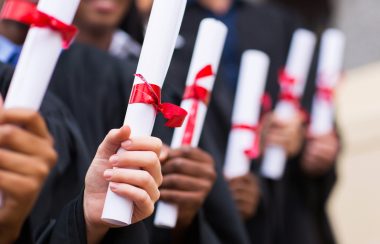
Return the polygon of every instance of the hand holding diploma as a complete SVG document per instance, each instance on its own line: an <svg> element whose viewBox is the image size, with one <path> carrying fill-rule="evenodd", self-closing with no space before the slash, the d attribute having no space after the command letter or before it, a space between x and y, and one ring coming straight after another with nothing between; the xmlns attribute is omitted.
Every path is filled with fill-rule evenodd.
<svg viewBox="0 0 380 244"><path fill-rule="evenodd" d="M3 205L0 209L0 243L13 243L18 237L25 220L34 206L45 181L57 159L57 155L54 149L53 142L43 118L35 111L23 109L0 109L0 187L4 194Z"/></svg>
<svg viewBox="0 0 380 244"><path fill-rule="evenodd" d="M57 0L41 0L37 7L29 2L23 1L10 0L5 2L1 14L1 18L13 20L32 25L27 36L6 98L4 106L6 109L15 108L25 108L38 111L44 96L53 72L63 47L67 47L74 37L77 29L71 25L80 0L67 0L63 1ZM0 206L1 204L1 194L0 196Z"/></svg>
<svg viewBox="0 0 380 244"><path fill-rule="evenodd" d="M124 123L131 128L131 138L145 137L151 135L157 112L161 112L168 120L167 125L172 127L181 126L186 114L186 112L173 105L169 104L161 103L161 90L171 59L181 24L186 4L186 0L155 0L153 6L144 41L137 69L137 73L131 95ZM134 202L116 193L109 188L102 215L103 220L114 225L121 226L132 224ZM118 154L124 153L124 149L120 149Z"/></svg>
<svg viewBox="0 0 380 244"><path fill-rule="evenodd" d="M227 28L222 22L212 19L205 19L201 22L188 75L186 84L187 85L181 105L189 114L182 127L176 129L173 136L171 147L176 151L182 146L189 145L193 147L197 147L199 142L206 114L211 92L214 85L215 77L217 71L224 46L225 40L227 33ZM178 206L166 202L160 201L157 208L154 224L161 227L172 228L176 226L178 215Z"/></svg>
<svg viewBox="0 0 380 244"><path fill-rule="evenodd" d="M162 181L161 168L159 159L162 143L159 139L152 137L137 137L131 138L131 129L127 126L121 127L123 128L111 130L104 140L100 145L86 176L84 196L84 213L85 217L88 243L98 243L102 239L109 229L114 226L101 220L102 211L108 190L109 189L123 199L127 199L134 202L134 210L131 219L131 223L135 223L144 219L153 213L155 203L158 199L160 195L158 188ZM124 148L123 152L114 153L120 148Z"/></svg>
<svg viewBox="0 0 380 244"><path fill-rule="evenodd" d="M280 89L280 100L275 109L274 114L278 121L282 121L283 124L292 119L299 109L300 107L300 103L299 99L302 97L306 83L308 74L313 56L316 39L315 35L311 32L303 29L299 29L294 33L285 69L281 72L279 77ZM287 158L286 151L281 146L275 145L269 145L265 150L261 171L263 176L274 180L277 180L281 178L284 172Z"/></svg>
<svg viewBox="0 0 380 244"><path fill-rule="evenodd" d="M335 88L341 76L343 58L345 43L345 36L341 31L334 29L328 29L323 33L322 37L316 84L317 89L314 97L308 138L301 163L304 171L311 176L318 176L324 174L334 166L340 147L338 138L334 130L334 106L333 101Z"/></svg>
<svg viewBox="0 0 380 244"><path fill-rule="evenodd" d="M243 53L237 91L235 98L232 120L232 126L228 142L224 170L224 175L229 179L242 176L250 172L250 166L251 160L258 157L260 153L260 145L259 141L260 137L259 129L259 125L261 102L266 82L269 65L269 58L265 53L254 50L250 50Z"/></svg>

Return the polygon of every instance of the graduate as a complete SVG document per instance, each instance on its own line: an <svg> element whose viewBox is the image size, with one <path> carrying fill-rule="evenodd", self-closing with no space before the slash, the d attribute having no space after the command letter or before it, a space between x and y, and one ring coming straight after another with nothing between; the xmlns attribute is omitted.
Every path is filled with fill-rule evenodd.
<svg viewBox="0 0 380 244"><path fill-rule="evenodd" d="M88 171L93 154L89 153L81 131L68 109L54 95L48 94L42 105L41 110L54 139L58 154L58 164L51 172L31 213L25 222L24 229L20 237L20 243L60 243L64 242L73 243L95 243L104 240L115 242L129 240L133 242L143 243L147 242L145 231L141 223L132 225L128 227L114 230L110 230L110 225L104 223L100 218L105 196L109 182L112 182L111 189L118 194L133 200L135 204L133 223L139 222L152 213L154 203L159 197L158 187L161 183L162 179L158 157L161 147L161 142L155 138L129 138L130 130L126 127L111 131L101 144L95 148L96 155ZM13 44L20 40L20 45L26 33L26 27L11 21L1 21L1 35ZM13 71L8 68L4 68L2 63L1 72L1 92L5 95L8 88ZM118 157L109 158L121 147L128 149L130 153L125 153ZM141 168L133 173L122 169L130 167ZM112 169L116 164L120 170ZM71 73L74 77L78 77L75 73ZM20 39L13 39L13 37L20 37ZM120 124L112 128L119 128Z"/></svg>
<svg viewBox="0 0 380 244"><path fill-rule="evenodd" d="M174 54L173 65L169 71L168 79L178 82L166 87L171 93L172 101L180 101L185 78L195 40L194 34L199 23L204 17L214 17L224 22L230 29L217 80L215 85L212 99L206 120L201 144L203 148L210 152L218 164L222 164L226 147L234 98L241 54L244 50L251 49L261 50L269 55L271 62L266 90L270 95L273 104L277 102L279 88L277 83L278 71L284 66L293 32L299 25L297 19L282 10L269 5L254 6L242 1L222 0L199 0L189 3L180 34L182 38L182 44ZM307 202L306 195L296 186L303 185L308 185L307 176L304 171L296 171L303 177L292 177L294 171L288 170L288 174L282 182L276 183L263 179L258 179L259 159L252 164L252 174L231 181L230 186L241 216L245 221L247 231L251 238L251 243L315 243L323 234L317 233L319 221L309 216L314 215ZM298 113L293 120L285 124L271 115L267 115L264 121L263 142L281 145L286 149L288 157L293 159L287 164L297 167L301 165L300 157L305 143L305 128L302 113ZM319 215L328 195L327 186L331 189L332 181L328 179L329 173L323 175L315 185L321 195L314 195L314 201L319 207ZM311 103L314 82L310 82L304 101L305 107ZM220 201L210 206L205 201L206 215L216 209ZM314 191L307 189L308 195L313 195ZM225 232L229 231L231 226L227 224L228 228ZM259 187L261 194L257 193ZM298 179L296 184L293 179Z"/></svg>
<svg viewBox="0 0 380 244"><path fill-rule="evenodd" d="M180 213L177 228L172 232L154 227L150 220L148 224L148 230L151 234L151 243L165 243L169 242L208 243L219 242L214 232L204 220L202 206L215 182L216 172L213 159L205 152L195 148L186 147L176 150L165 150L161 156L164 178L161 190L161 199L180 204ZM97 108L104 108L104 113L111 115L101 119L96 117L97 122L105 125L110 123L110 120L124 116L122 108L126 106L127 96L130 92L132 82L131 78L136 65L133 59L124 59L118 63L114 62L103 53L101 58L95 60L89 57L96 57L94 50L88 47L74 47L62 56L62 62L79 64L85 62L91 62L99 66L105 66L110 72L98 74L97 69L84 74L83 85L75 82L67 82L67 78L59 82L59 74L56 82L52 83L51 87L68 105L78 117L83 115L83 111L91 110L90 104L85 102L92 98L92 102L97 104ZM87 43L104 51L108 51L108 45L99 45L109 43L110 37L109 33L113 33L123 17L119 11L109 12L112 17L112 21L104 15L99 14L100 10L93 7L87 7L78 12L76 21L81 29L77 42ZM218 233L226 236L225 242L234 241L241 243L247 243L247 238L243 226L236 213L226 185L221 174L219 174L215 188L219 195L227 199L226 218L233 222L236 229L232 234ZM173 132L162 125L156 127L158 132L154 136L166 138L165 143L170 144L171 138L167 135ZM110 1L119 9L129 10L125 1ZM82 121L84 131L89 126L87 121ZM81 94L76 97L72 96L75 92ZM86 104L82 107L78 107L78 104ZM94 136L94 132L90 131L91 136ZM58 68L56 74L61 73ZM91 116L87 112L86 117ZM71 65L73 69L77 66Z"/></svg>
<svg viewBox="0 0 380 244"><path fill-rule="evenodd" d="M76 25L81 29L77 41L81 43L86 43L96 47L102 50L109 51L112 55L122 59L134 58L138 58L140 53L144 30L142 21L137 12L134 1L130 0L125 0L121 1L81 1L75 20Z"/></svg>

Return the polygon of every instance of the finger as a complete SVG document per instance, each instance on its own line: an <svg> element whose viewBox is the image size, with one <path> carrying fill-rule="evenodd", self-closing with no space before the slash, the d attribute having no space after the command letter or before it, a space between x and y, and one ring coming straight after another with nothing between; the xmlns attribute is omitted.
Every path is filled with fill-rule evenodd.
<svg viewBox="0 0 380 244"><path fill-rule="evenodd" d="M153 201L158 201L160 194L158 188L158 186L151 175L146 171L143 170L129 169L113 168L115 169L109 169L104 172L104 178L108 181L118 183L128 184L142 189L147 192L150 197Z"/></svg>
<svg viewBox="0 0 380 244"><path fill-rule="evenodd" d="M30 195L31 192L37 195L38 192L42 185L42 183L23 176L12 172L1 170L0 171L0 188L2 192L8 196L13 198L17 200L21 200L26 198L25 197Z"/></svg>
<svg viewBox="0 0 380 244"><path fill-rule="evenodd" d="M211 184L209 181L183 175L175 174L171 174L164 177L162 185L160 189L169 189L173 190L190 191L203 191L209 189L210 189Z"/></svg>
<svg viewBox="0 0 380 244"><path fill-rule="evenodd" d="M162 191L161 189L161 195L160 199L164 201L180 205L181 206L192 205L197 204L201 204L204 200L201 193L195 192L188 192L172 190L167 190L163 189Z"/></svg>
<svg viewBox="0 0 380 244"><path fill-rule="evenodd" d="M159 139L155 137L133 137L135 138L130 138L129 140L122 143L122 148L128 151L151 151L155 153L156 153L157 157L159 157L161 152L162 145L162 141Z"/></svg>
<svg viewBox="0 0 380 244"><path fill-rule="evenodd" d="M210 165L205 165L201 164L198 162L184 158L176 158L169 160L162 168L162 172L164 175L178 173L176 174L181 174L195 177L200 178L211 179L215 179L216 175L214 167Z"/></svg>
<svg viewBox="0 0 380 244"><path fill-rule="evenodd" d="M112 156L110 159L112 166L120 168L140 168L148 171L150 175L152 175L158 185L162 184L162 179L161 166L157 154L151 151L125 151L123 152Z"/></svg>
<svg viewBox="0 0 380 244"><path fill-rule="evenodd" d="M182 157L190 159L198 162L202 162L213 163L213 159L212 158L209 154L202 150L201 149L188 146L186 146L179 148L170 150L169 155L169 159L180 157Z"/></svg>
<svg viewBox="0 0 380 244"><path fill-rule="evenodd" d="M146 217L152 214L154 210L154 201L152 201L148 193L142 189L128 184L117 183L111 182L110 184L110 188L113 192L122 197L131 200L134 204L136 208L143 212L143 217Z"/></svg>
<svg viewBox="0 0 380 244"><path fill-rule="evenodd" d="M166 163L166 162L168 159L170 148L169 146L165 145L163 145L162 148L159 158L159 159L161 163L162 164Z"/></svg>
<svg viewBox="0 0 380 244"><path fill-rule="evenodd" d="M244 202L253 203L257 200L257 193L256 195L255 191L249 190L245 190L241 189L241 190L234 191L233 197L236 201L240 201Z"/></svg>
<svg viewBox="0 0 380 244"><path fill-rule="evenodd" d="M46 140L29 133L21 128L16 126L7 124L8 125L0 125L0 145L4 148L12 150L21 153L33 156L36 156L53 163L56 161L57 156L55 151L51 147L50 143Z"/></svg>
<svg viewBox="0 0 380 244"><path fill-rule="evenodd" d="M40 159L22 154L16 153L15 152L3 149L0 149L0 169L18 174L25 176L29 176L36 177L39 179L44 179L49 173L50 169L53 165L47 161L42 161Z"/></svg>
<svg viewBox="0 0 380 244"><path fill-rule="evenodd" d="M287 137L277 133L271 133L267 135L266 140L266 144L269 145L279 145L284 146L286 143L288 138Z"/></svg>
<svg viewBox="0 0 380 244"><path fill-rule="evenodd" d="M246 197L252 196L256 194L257 190L256 190L252 187L246 185L246 186L239 184L241 185L230 185L230 189L232 193L233 191L233 195L243 195L248 196Z"/></svg>
<svg viewBox="0 0 380 244"><path fill-rule="evenodd" d="M45 122L41 115L37 112L31 110L25 109L9 109L0 111L0 124L12 124L17 125L24 128L34 134L40 137L47 138L49 139L51 143L53 142Z"/></svg>
<svg viewBox="0 0 380 244"><path fill-rule="evenodd" d="M128 126L124 126L119 129L114 129L109 132L103 141L99 146L97 152L96 157L101 158L108 158L114 154L115 154L117 150L121 147L121 143L128 140L130 135L130 129Z"/></svg>

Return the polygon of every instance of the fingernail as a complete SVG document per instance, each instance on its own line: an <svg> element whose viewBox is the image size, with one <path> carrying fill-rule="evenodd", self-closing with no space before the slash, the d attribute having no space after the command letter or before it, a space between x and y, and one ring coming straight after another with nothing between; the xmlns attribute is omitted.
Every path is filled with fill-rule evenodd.
<svg viewBox="0 0 380 244"><path fill-rule="evenodd" d="M122 142L122 144L121 144L124 149L128 149L128 148L132 143L132 141L131 140L127 140L127 141Z"/></svg>
<svg viewBox="0 0 380 244"><path fill-rule="evenodd" d="M116 165L117 164L119 160L119 156L115 154L116 155L112 155L109 160L112 165Z"/></svg>
<svg viewBox="0 0 380 244"><path fill-rule="evenodd" d="M104 171L104 177L106 180L110 180L113 174L113 170L112 169L108 169Z"/></svg>
<svg viewBox="0 0 380 244"><path fill-rule="evenodd" d="M110 182L109 186L112 191L116 191L118 188L118 184L114 182Z"/></svg>

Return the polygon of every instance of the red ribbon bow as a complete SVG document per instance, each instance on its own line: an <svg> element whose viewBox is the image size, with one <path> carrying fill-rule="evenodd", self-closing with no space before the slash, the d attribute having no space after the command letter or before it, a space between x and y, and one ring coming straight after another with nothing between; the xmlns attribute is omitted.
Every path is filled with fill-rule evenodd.
<svg viewBox="0 0 380 244"><path fill-rule="evenodd" d="M61 37L62 35L63 48L68 48L71 43L75 37L78 31L76 27L72 25L69 25L53 17L38 10L36 4L26 0L7 0L4 4L2 10L0 14L0 18L3 19L15 21L34 27L49 28L60 33Z"/></svg>
<svg viewBox="0 0 380 244"><path fill-rule="evenodd" d="M198 85L198 81L203 78L209 77L214 75L211 65L207 65L199 71L196 75L193 85L186 87L183 98L184 100L188 99L192 99L194 100L190 111L188 120L185 129L184 136L182 141L182 145L190 145L192 141L199 107L199 103L202 102L206 105L209 103L210 96L210 92L205 88Z"/></svg>
<svg viewBox="0 0 380 244"><path fill-rule="evenodd" d="M144 77L140 74L135 74L135 76L141 79L144 83L134 85L132 90L130 99L129 104L140 103L149 104L153 106L157 112L163 113L164 118L168 120L165 125L169 127L178 127L182 126L183 122L187 115L186 111L178 106L170 103L161 103L161 89L158 85L148 83Z"/></svg>
<svg viewBox="0 0 380 244"><path fill-rule="evenodd" d="M253 126L245 124L234 124L233 126L232 124L232 129L235 129L246 130L253 133L255 136L254 135L254 140L252 146L244 151L244 152L249 159L252 160L253 160L259 157L260 153L260 137L258 134L258 126Z"/></svg>
<svg viewBox="0 0 380 244"><path fill-rule="evenodd" d="M279 98L282 100L287 101L292 103L297 107L299 107L299 97L294 94L293 89L294 91L294 86L296 83L296 79L287 73L285 69L282 69L279 74L279 81L280 89L281 89Z"/></svg>

